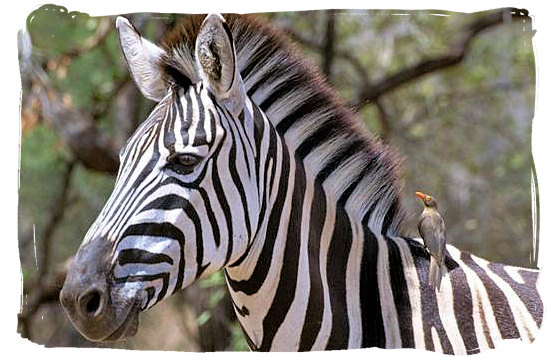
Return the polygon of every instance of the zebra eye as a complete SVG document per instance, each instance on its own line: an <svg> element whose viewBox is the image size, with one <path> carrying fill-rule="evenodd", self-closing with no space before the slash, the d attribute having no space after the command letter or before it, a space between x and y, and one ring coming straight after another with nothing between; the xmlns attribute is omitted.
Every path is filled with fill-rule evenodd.
<svg viewBox="0 0 550 358"><path fill-rule="evenodd" d="M170 155L167 159L167 163L166 168L178 174L182 175L191 173L196 166L200 161L202 157L192 154L181 154L175 153Z"/></svg>

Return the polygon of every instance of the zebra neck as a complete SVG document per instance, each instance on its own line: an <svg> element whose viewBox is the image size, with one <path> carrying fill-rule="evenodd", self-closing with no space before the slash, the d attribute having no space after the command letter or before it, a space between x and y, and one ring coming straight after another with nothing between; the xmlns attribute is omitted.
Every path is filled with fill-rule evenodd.
<svg viewBox="0 0 550 358"><path fill-rule="evenodd" d="M360 196L347 189L347 178L334 174L322 182L318 174L311 171L312 163L304 163L289 147L284 139L280 139L274 167L275 172L268 209L245 257L226 269L228 287L239 319L252 346L262 350L293 347L298 350L333 348L342 347L332 321L348 315L346 305L347 298L359 302L359 289L349 291L349 287L358 285L363 256L364 240L377 240L367 226L381 226L379 212L386 212L381 203L369 207L366 215L361 216L362 209L358 202ZM295 327L310 327L297 336ZM375 259L371 265L376 270ZM346 297L346 291L352 292ZM360 311L356 317L360 320ZM370 234L365 234L365 227Z"/></svg>

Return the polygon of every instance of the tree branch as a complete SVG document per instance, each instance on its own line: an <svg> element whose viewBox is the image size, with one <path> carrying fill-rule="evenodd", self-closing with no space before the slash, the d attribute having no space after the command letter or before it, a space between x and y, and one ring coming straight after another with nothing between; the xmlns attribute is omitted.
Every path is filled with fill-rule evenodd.
<svg viewBox="0 0 550 358"><path fill-rule="evenodd" d="M61 187L61 192L58 197L53 200L53 205L51 209L51 215L49 221L45 227L41 247L41 257L40 264L38 267L38 278L39 280L47 274L49 264L50 252L50 246L54 232L64 215L67 204L68 195L71 184L71 179L75 163L74 161L69 161L67 164L63 175Z"/></svg>
<svg viewBox="0 0 550 358"><path fill-rule="evenodd" d="M61 269L55 273L46 275L36 282L31 289L27 288L28 284L24 291L30 294L24 294L22 311L18 315L18 331L23 338L31 338L30 325L32 318L42 305L49 303L53 303L58 302L60 292L63 285L70 260L67 260Z"/></svg>
<svg viewBox="0 0 550 358"><path fill-rule="evenodd" d="M359 93L358 99L353 106L358 110L370 102L374 101L384 94L406 83L419 78L429 73L453 66L461 62L466 55L472 40L483 31L489 28L503 23L507 21L523 19L530 21L527 10L522 10L510 8L506 8L497 11L489 12L467 26L466 26L460 39L447 53L437 57L424 60L414 65L382 79L376 83L372 84L365 83Z"/></svg>
<svg viewBox="0 0 550 358"><path fill-rule="evenodd" d="M472 40L483 31L492 27L509 21L522 20L531 21L526 9L505 8L480 14L480 18L467 25L462 32L460 40L446 53L440 56L423 60L392 75L383 78L375 83L371 83L367 70L355 55L349 52L341 50L334 50L334 56L346 60L356 71L361 78L362 84L356 100L350 105L358 111L366 105L372 102L376 103L381 96L406 83L410 82L430 73L459 64L466 55ZM317 52L322 54L324 50L324 45L305 38L291 29L285 29L286 34L295 41Z"/></svg>
<svg viewBox="0 0 550 358"><path fill-rule="evenodd" d="M324 40L323 51L323 61L322 68L329 82L331 77L332 71L332 65L335 53L335 40L336 30L335 32L336 24L336 17L333 11L329 10L325 11L326 19L326 23Z"/></svg>
<svg viewBox="0 0 550 358"><path fill-rule="evenodd" d="M342 59L348 62L358 73L362 79L368 81L369 76L366 69L360 62L351 52L340 49L334 49L334 56ZM308 48L317 52L322 53L323 51L323 45L312 40L306 38L301 35L290 28L286 28L284 31L286 35L294 41Z"/></svg>
<svg viewBox="0 0 550 358"><path fill-rule="evenodd" d="M112 30L112 20L108 17L104 17L100 19L100 20L94 34L86 39L81 45L70 50L49 61L47 66L56 68L63 63L65 65L69 63L71 59L78 57L87 52L101 45L105 40Z"/></svg>
<svg viewBox="0 0 550 358"><path fill-rule="evenodd" d="M30 284L26 280L24 288L25 297L22 311L18 316L18 329L22 336L26 338L30 338L30 332L29 325L30 321L42 304L57 301L62 286L64 281L68 265L64 265L60 270L53 274L49 274L48 270L51 256L50 252L53 234L61 221L67 207L68 195L71 184L71 179L75 163L74 161L69 161L66 166L61 186L61 193L53 201L53 205L50 218L45 227L43 236L40 247L40 259L38 262L37 274L34 284Z"/></svg>
<svg viewBox="0 0 550 358"><path fill-rule="evenodd" d="M76 159L80 161L85 167L92 170L114 174L118 171L119 160L112 142L100 133L94 124L91 118L80 112L73 107L69 101L65 100L46 82L36 83L37 87L36 92L41 104L41 111L43 119L54 127L63 140L69 148Z"/></svg>
<svg viewBox="0 0 550 358"><path fill-rule="evenodd" d="M31 54L32 46L29 33L24 31L19 34L20 50L21 76L24 83L28 83L30 87L26 102L30 103L39 102L41 110L41 116L43 120L53 126L63 141L69 148L73 156L87 168L92 170L114 174L118 171L119 159L113 143L99 132L90 116L82 113L73 107L70 98L57 92L51 84L48 76L43 68L33 63ZM90 42L90 46L95 44L97 40Z"/></svg>

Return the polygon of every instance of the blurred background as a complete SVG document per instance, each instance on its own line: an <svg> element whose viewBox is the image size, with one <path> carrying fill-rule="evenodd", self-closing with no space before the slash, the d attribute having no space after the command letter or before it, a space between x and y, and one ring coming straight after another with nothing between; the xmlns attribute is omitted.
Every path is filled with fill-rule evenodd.
<svg viewBox="0 0 550 358"><path fill-rule="evenodd" d="M439 11L396 11L334 10L257 14L281 28L312 62L316 64L349 105L356 109L368 128L397 149L405 157L403 177L404 202L411 216L405 232L416 237L416 219L422 208L413 192L421 189L436 197L447 224L449 243L489 260L530 267L537 266L536 177L531 156L531 123L534 113L536 68L533 51L531 19L525 10L498 9L470 14ZM142 97L129 77L119 46L112 17L93 17L58 6L46 5L29 14L26 30L18 35L20 68L22 81L20 177L18 220L20 258L24 286L18 330L22 336L44 346L71 346L190 351L248 350L227 297L222 274L217 274L166 300L141 316L141 327L136 337L117 343L90 343L73 329L57 301L67 264L111 192L118 164L118 151L139 123L146 117L155 104ZM144 13L127 15L145 37L156 42L185 15Z"/></svg>

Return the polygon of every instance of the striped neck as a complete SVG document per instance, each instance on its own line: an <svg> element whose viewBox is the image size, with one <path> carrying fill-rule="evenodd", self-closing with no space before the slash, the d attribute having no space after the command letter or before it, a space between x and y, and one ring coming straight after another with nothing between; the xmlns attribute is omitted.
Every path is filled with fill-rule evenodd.
<svg viewBox="0 0 550 358"><path fill-rule="evenodd" d="M256 151L273 175L266 193L259 228L244 256L226 268L227 282L237 315L251 348L261 350L301 350L340 349L370 345L368 339L377 339L378 335L363 338L360 328L368 316L361 317L361 306L367 302L374 302L379 292L384 296L389 293L384 290L379 291L375 281L367 283L363 282L361 276L376 274L378 248L380 244L386 251L385 240L380 233L374 234L370 228L379 226L380 217L375 214L382 209L375 205L369 208L363 216L359 217L358 195L337 183L345 183L345 178L338 172L321 181L318 173L313 173L307 164L278 132L269 120L264 116L264 135L271 136ZM360 285L369 285L369 290L359 291ZM301 333L296 335L296 327L302 327ZM352 317L358 322L349 322L347 317ZM355 315L350 316L348 310L355 311ZM257 173L268 172L267 167Z"/></svg>

